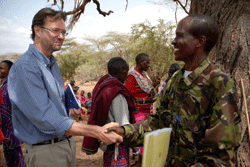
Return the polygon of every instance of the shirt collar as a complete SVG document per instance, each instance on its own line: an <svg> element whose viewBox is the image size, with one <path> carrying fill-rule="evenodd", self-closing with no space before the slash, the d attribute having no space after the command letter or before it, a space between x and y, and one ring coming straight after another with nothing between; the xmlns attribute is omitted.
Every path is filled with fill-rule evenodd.
<svg viewBox="0 0 250 167"><path fill-rule="evenodd" d="M32 53L33 51L34 56L42 63L46 66L50 67L49 68L54 65L55 61L56 63L56 59L52 54L50 59L49 59L37 48L32 44L30 44L29 49Z"/></svg>
<svg viewBox="0 0 250 167"><path fill-rule="evenodd" d="M188 87L190 85L196 80L194 79L198 78L198 76L200 76L206 68L210 65L210 61L208 57L195 69L195 70L184 79L184 81ZM181 70L184 71L184 70L185 69Z"/></svg>

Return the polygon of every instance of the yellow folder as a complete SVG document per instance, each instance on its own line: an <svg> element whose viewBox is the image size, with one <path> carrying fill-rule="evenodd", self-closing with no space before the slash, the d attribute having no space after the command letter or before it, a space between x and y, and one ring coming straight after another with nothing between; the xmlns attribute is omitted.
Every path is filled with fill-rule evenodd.
<svg viewBox="0 0 250 167"><path fill-rule="evenodd" d="M172 129L170 128L165 128L157 130L148 133L145 135L144 140L143 156L142 161L142 167L164 167L167 157L170 139L170 137Z"/></svg>

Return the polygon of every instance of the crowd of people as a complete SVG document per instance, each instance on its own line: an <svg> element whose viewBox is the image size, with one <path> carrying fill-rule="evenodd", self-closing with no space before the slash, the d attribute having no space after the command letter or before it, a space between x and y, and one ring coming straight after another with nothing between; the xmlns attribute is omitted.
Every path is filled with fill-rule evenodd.
<svg viewBox="0 0 250 167"><path fill-rule="evenodd" d="M240 140L240 125L241 120L239 110L237 106L237 91L233 80L210 62L208 55L218 40L220 33L219 25L210 16L202 15L189 15L181 20L177 25L176 36L172 42L174 49L175 60L184 62L185 66L181 67L177 64L172 64L169 68L168 78L162 84L157 94L146 71L150 68L150 56L144 53L138 54L135 59L136 66L129 71L129 63L121 57L112 57L107 64L108 74L104 75L96 84L92 93L88 92L86 97L84 89L77 95L79 88L74 81L69 82L81 105L81 111L73 108L66 112L64 88L64 81L61 76L56 60L52 53L61 49L66 33L65 25L66 17L65 13L48 8L44 8L37 12L32 21L32 33L31 37L34 42L22 56L14 64L7 60L0 62L0 112L1 120L0 140L3 144L5 158L8 167L52 167L56 166L65 167L76 167L76 144L73 136L83 136L82 151L88 154L95 154L99 148L103 150L103 166L107 167L140 165L143 152L143 142L145 133L166 127L172 127L170 143L166 166L201 166L205 167L236 166L237 152ZM78 121L82 114L89 114L88 124L84 124ZM22 143L26 143L26 154L25 161L21 149ZM129 163L129 154L132 148L135 162ZM149 114L154 102L156 106L156 114Z"/></svg>

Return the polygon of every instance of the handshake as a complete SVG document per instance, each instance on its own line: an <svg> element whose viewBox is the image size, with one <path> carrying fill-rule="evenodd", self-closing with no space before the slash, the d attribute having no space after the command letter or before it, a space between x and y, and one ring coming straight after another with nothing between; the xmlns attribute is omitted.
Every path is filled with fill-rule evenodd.
<svg viewBox="0 0 250 167"><path fill-rule="evenodd" d="M119 126L119 123L113 122L110 123L103 126L92 125L88 125L76 122L73 125L73 126L70 131L66 132L65 135L77 135L90 137L98 139L98 141L105 145L108 145L113 144L119 142L123 142L124 130L123 128ZM69 110L69 116L75 120L77 121L79 118L81 114L81 111L74 108Z"/></svg>
<svg viewBox="0 0 250 167"><path fill-rule="evenodd" d="M119 123L113 122L107 124L102 127L103 129L103 137L102 137L99 139L98 139L101 144L108 145L113 144L118 142L120 142L118 143L123 142L124 130L123 128L119 126Z"/></svg>

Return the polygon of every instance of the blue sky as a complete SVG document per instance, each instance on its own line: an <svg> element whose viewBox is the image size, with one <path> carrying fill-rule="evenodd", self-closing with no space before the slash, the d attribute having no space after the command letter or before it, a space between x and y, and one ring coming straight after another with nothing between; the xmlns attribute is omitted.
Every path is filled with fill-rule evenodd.
<svg viewBox="0 0 250 167"><path fill-rule="evenodd" d="M163 6L155 5L145 0L128 0L128 6L125 12L126 0L98 0L101 4L101 9L104 11L113 10L114 13L108 16L104 17L96 11L96 5L92 2L87 4L85 12L70 33L69 37L76 37L80 43L85 35L98 37L98 36L106 34L108 31L129 32L132 24L141 23L147 19L153 24L157 24L157 20L160 18L174 22L174 8ZM37 12L39 10L44 7L50 7L53 1L54 0L50 0L48 4L46 0L0 0L0 55L11 52L20 53L24 53L28 48L29 44L34 42L30 39L31 29L31 24L33 17ZM73 9L73 0L65 0L65 12ZM179 9L178 16L178 21L187 15ZM53 7L54 9L58 9L57 7Z"/></svg>

